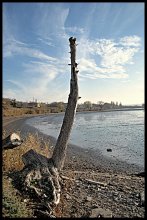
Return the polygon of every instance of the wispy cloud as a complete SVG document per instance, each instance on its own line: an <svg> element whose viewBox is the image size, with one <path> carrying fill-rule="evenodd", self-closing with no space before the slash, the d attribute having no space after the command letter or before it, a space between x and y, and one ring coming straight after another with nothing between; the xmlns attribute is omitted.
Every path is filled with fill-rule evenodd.
<svg viewBox="0 0 147 220"><path fill-rule="evenodd" d="M65 76L65 74L70 76L70 74L66 74L70 72L70 68L69 68L67 59L59 60L61 59L51 57L47 55L46 55L40 51L32 48L29 48L29 45L23 43L16 40L12 40L14 41L11 41L11 46L7 52L9 51L10 56L20 55L24 55L33 58L25 64L24 62L20 65L22 65L23 69L22 73L27 76L23 81L22 85L21 79L15 80L11 79L7 80L6 81L15 85L15 89L14 87L13 90L9 89L9 93L5 93L4 95L6 96L11 95L10 97L15 97L19 100L33 99L31 98L33 97L37 97L37 99L41 101L51 99L55 99L55 96L58 96L59 102L61 97L62 99L64 95L68 93L67 86L62 82L58 83L56 79L57 76L59 78L60 74L61 75ZM52 88L52 84L56 84L53 90L49 89ZM60 92L59 88L65 92ZM64 97L63 101L66 98ZM33 59L36 58L36 60ZM29 84L28 82L29 79ZM19 97L21 96L22 98Z"/></svg>
<svg viewBox="0 0 147 220"><path fill-rule="evenodd" d="M21 89L22 92L22 90L25 91L25 86L21 83L15 80L9 79L10 80L5 80L5 81L13 84L19 88L17 89Z"/></svg>
<svg viewBox="0 0 147 220"><path fill-rule="evenodd" d="M57 67L52 64L47 63L43 62L39 62L33 61L27 64L23 64L23 65L25 69L24 71L30 74L32 75L30 76L32 76L36 75L35 76L40 78L40 77L45 79L45 78L51 81L52 80L57 76L58 72L58 71Z"/></svg>
<svg viewBox="0 0 147 220"><path fill-rule="evenodd" d="M27 97L27 90L28 92L27 88L28 89L20 80L16 80L11 79L7 80L4 80L4 88L7 84L7 89L4 89L3 92L3 97L13 98L17 98L17 100L22 100L22 95L24 96L23 99Z"/></svg>
<svg viewBox="0 0 147 220"><path fill-rule="evenodd" d="M11 58L15 56L24 56L30 58L27 63L23 62L19 64L23 67L22 73L27 76L24 80L22 85L21 79L16 80L10 79L6 81L16 86L8 90L3 94L7 97L15 97L19 100L23 100L30 99L33 97L37 97L41 101L50 99L55 100L57 95L60 100L64 95L68 93L68 88L63 82L57 83L56 76L58 79L60 74L64 75L70 72L70 69L68 65L69 61L67 58L63 56L62 59L57 58L43 52L43 49L41 50L35 48L35 43L32 47L32 44L25 43L21 41L16 39L11 35L5 39L3 50L3 58ZM47 44L53 40L51 38L46 36L42 38L40 35L39 40ZM52 86L54 80L55 82L54 88ZM61 95L61 91L57 89L59 88L63 91ZM30 78L29 83L27 82ZM51 91L50 88L53 88Z"/></svg>
<svg viewBox="0 0 147 220"><path fill-rule="evenodd" d="M63 37L64 39L64 30L65 22L67 18L69 12L69 8L67 7L63 7L63 5L59 3L55 5L53 4L45 4L42 3L38 4L35 12L36 12L33 18L34 20L34 28L37 34L43 38L48 38L48 37L52 39L52 38L60 36L60 37L61 42ZM39 17L38 15L39 13Z"/></svg>
<svg viewBox="0 0 147 220"><path fill-rule="evenodd" d="M6 41L8 42L5 42L3 50L3 57L8 57L16 55L25 55L30 57L44 60L49 61L56 61L56 58L49 56L41 51L37 49L33 48L31 48L25 43L19 41L13 38L11 38Z"/></svg>
<svg viewBox="0 0 147 220"><path fill-rule="evenodd" d="M84 28L79 28L81 27L72 26L74 27L64 27L63 30L68 33L68 32L74 34L78 34L76 33L80 34L84 34L85 30Z"/></svg>
<svg viewBox="0 0 147 220"><path fill-rule="evenodd" d="M52 47L56 47L55 46L52 42L52 40L53 39L49 38L44 37L46 38L40 38L39 36L38 40L44 44Z"/></svg>
<svg viewBox="0 0 147 220"><path fill-rule="evenodd" d="M78 48L78 53L80 56L80 59L78 55L79 66L80 72L79 77L92 79L103 78L127 78L128 76L125 66L125 64L132 64L134 55L139 51L140 45L140 41L141 39L137 36L127 36L122 38L118 41L114 41L113 39L98 39L94 41L90 41L89 39L85 39L81 38L79 42ZM4 52L5 57L16 55L25 55L30 57L35 58L40 61L31 61L28 63L22 65L25 67L25 71L31 73L35 74L39 74L38 77L47 77L43 79L51 80L55 79L58 74L67 72L68 70L67 64L70 60L64 57L63 57L62 61L58 58L52 57L35 48L31 48L25 43L17 40L13 38L13 39L9 40Z"/></svg>

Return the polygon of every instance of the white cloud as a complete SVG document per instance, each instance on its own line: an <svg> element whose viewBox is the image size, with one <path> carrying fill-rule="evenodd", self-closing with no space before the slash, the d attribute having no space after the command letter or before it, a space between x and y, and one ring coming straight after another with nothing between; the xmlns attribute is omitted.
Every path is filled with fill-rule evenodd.
<svg viewBox="0 0 147 220"><path fill-rule="evenodd" d="M108 50L104 51L103 57L102 55L102 60L101 65L105 67L114 67L114 69L116 65L120 65L123 66L125 64L130 64L130 62L133 63L131 62L135 53L138 52L139 49L137 48L128 48L120 47L116 47L111 50L107 51Z"/></svg>
<svg viewBox="0 0 147 220"><path fill-rule="evenodd" d="M97 65L94 59L89 60L83 59L81 59L79 63L79 70L80 68L79 76L88 78L89 77L90 79L105 78L121 78L128 77L128 76L125 72L122 66L120 66L116 65L114 69L114 67L109 68L107 67L101 67L97 66Z"/></svg>
<svg viewBox="0 0 147 220"><path fill-rule="evenodd" d="M107 78L113 78L118 79L121 78L119 79L123 78L127 78L128 76L128 74L124 73L113 73Z"/></svg>
<svg viewBox="0 0 147 220"><path fill-rule="evenodd" d="M80 40L78 48L79 54L78 58L79 57L78 61L79 63L80 75L91 79L100 78L126 78L129 76L126 72L126 64L134 64L133 59L135 54L139 51L140 47L140 41L141 41L140 37L136 36L128 36L123 38L122 38L118 41L114 41L114 39L99 39L91 41L87 39L83 38ZM87 72L89 74L84 74ZM93 57L92 59L90 58Z"/></svg>
<svg viewBox="0 0 147 220"><path fill-rule="evenodd" d="M133 36L126 36L120 39L120 44L122 44L124 46L128 46L139 47L141 43L139 42L141 41L140 37L139 37L135 35Z"/></svg>

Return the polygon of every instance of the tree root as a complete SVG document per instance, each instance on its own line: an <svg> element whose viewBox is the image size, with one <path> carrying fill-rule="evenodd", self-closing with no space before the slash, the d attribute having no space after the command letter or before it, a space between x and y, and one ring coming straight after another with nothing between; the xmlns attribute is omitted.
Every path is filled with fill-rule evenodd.
<svg viewBox="0 0 147 220"><path fill-rule="evenodd" d="M23 188L28 192L32 194L37 197L42 204L42 205L46 207L46 211L48 211L43 214L50 215L51 215L53 208L59 203L60 199L61 188L59 182L59 174L57 168L55 168L53 163L52 160L45 157L39 154L33 150L29 150L26 154L23 155L23 161L25 165L25 166L21 173L22 173L23 183Z"/></svg>

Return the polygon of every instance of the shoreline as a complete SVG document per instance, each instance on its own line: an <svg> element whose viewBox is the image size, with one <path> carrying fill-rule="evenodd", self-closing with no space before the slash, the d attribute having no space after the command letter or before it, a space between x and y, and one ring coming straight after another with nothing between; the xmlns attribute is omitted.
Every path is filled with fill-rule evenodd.
<svg viewBox="0 0 147 220"><path fill-rule="evenodd" d="M102 155L102 153L97 149L98 150L90 149L85 149L79 146L69 143L67 149L64 168L62 169L70 169L71 165L71 160L72 162L72 169L74 164L74 170L79 169L83 169L85 168L94 170L100 172L122 173L131 174L135 174L140 172L144 172L144 168L134 164L129 164L125 162L118 160L114 160L108 157ZM11 133L11 132L15 132L19 130L21 133L21 137L24 138L28 133L35 134L37 133L40 138L47 142L54 147L56 143L56 138L53 137L49 135L47 135L41 132L32 126L29 125L25 123L28 118L30 118L38 116L44 116L42 115L30 115L26 117L25 116L17 117L10 118L6 120L6 118L3 119L3 131L4 129L7 135Z"/></svg>
<svg viewBox="0 0 147 220"><path fill-rule="evenodd" d="M119 161L115 162L105 157L97 150L95 151L91 149L87 150L75 145L68 144L66 157L63 169L60 171L61 185L62 186L60 202L53 211L54 216L58 218L72 217L76 218L87 217L97 217L99 212L105 219L105 214L110 213L108 214L115 218L137 218L144 218L144 196L144 178L139 176L135 175L143 171L141 168L124 163ZM24 165L21 160L21 156L30 149L38 150L41 154L40 147L49 147L49 151L42 152L47 158L51 157L53 148L50 146L55 146L56 142L56 139L40 132L35 128L26 124L26 120L35 116L31 116L29 117L12 118L10 119L4 120L3 129L9 134L12 132L16 132L20 131L20 137L26 140L24 146L26 151L23 151L23 145L17 148L5 151L3 151L6 161L9 165L10 169L4 170L3 175L3 208L5 217L11 216L13 211L12 207L16 207L18 217L25 217L34 218L41 217L35 214L34 210L39 208L38 207L39 200L36 200L36 196L32 201L31 194L27 195L25 191L18 192L20 185L13 185L14 182L19 183L20 175L16 175L18 171L23 169ZM27 137L30 141L28 134L34 135L31 143L27 142ZM20 160L21 165L14 164ZM37 141L37 139L39 142L39 146ZM97 184L93 184L94 181Z"/></svg>

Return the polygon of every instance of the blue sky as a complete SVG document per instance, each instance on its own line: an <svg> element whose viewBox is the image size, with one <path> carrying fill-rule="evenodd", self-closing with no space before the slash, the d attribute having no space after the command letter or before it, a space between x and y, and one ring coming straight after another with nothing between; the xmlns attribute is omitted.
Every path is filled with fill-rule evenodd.
<svg viewBox="0 0 147 220"><path fill-rule="evenodd" d="M67 102L69 93L70 77L70 58L69 37L76 37L77 41L77 60L79 72L78 74L79 84L79 94L82 98L78 101L81 103L88 101L95 103L99 101L109 102L114 101L120 102L123 104L140 104L144 103L144 3L76 3L3 3L3 97L14 98L23 101L32 101L33 98L43 102L49 102L60 101Z"/></svg>

